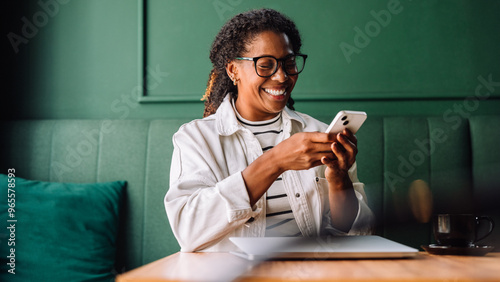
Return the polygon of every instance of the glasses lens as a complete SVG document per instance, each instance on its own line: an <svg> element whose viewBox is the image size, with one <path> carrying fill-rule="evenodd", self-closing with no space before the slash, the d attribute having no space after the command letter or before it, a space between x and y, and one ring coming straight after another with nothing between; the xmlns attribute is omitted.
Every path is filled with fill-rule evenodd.
<svg viewBox="0 0 500 282"><path fill-rule="evenodd" d="M259 76L270 76L274 73L277 66L277 62L274 58L270 57L262 57L257 60L256 65L256 70Z"/></svg>
<svg viewBox="0 0 500 282"><path fill-rule="evenodd" d="M269 77L273 75L277 70L278 62L274 57L262 57L257 60L255 67L258 75L264 77ZM300 73L304 68L305 60L302 55L292 55L285 58L282 62L284 71L289 75L296 75Z"/></svg>
<svg viewBox="0 0 500 282"><path fill-rule="evenodd" d="M295 75L299 73L303 70L304 66L304 58L301 56L289 56L284 62L284 67L288 75Z"/></svg>

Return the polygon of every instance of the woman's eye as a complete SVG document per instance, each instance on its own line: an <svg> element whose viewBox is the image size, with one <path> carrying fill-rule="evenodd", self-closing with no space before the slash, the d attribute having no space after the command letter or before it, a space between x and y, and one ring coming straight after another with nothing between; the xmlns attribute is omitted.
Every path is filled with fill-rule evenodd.
<svg viewBox="0 0 500 282"><path fill-rule="evenodd" d="M274 67L271 65L258 65L259 68L264 69L271 69Z"/></svg>

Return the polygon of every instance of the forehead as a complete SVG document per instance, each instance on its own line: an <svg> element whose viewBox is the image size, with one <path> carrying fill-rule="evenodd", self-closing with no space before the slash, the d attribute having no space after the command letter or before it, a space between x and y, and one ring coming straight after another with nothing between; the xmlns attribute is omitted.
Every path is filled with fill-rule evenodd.
<svg viewBox="0 0 500 282"><path fill-rule="evenodd" d="M288 37L285 33L278 33L271 31L265 31L255 35L250 43L246 47L247 52L243 56L255 57L259 56L268 55L275 56L276 58L280 58L293 53L293 50L290 41Z"/></svg>

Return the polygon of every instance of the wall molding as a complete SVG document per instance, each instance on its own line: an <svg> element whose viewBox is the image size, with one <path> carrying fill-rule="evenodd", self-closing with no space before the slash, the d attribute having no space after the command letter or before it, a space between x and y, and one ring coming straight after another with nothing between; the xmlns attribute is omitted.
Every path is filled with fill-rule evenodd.
<svg viewBox="0 0 500 282"><path fill-rule="evenodd" d="M449 90L443 91L437 90L423 91L425 90L411 91L406 90L398 91L362 92L341 92L329 91L305 92L298 89L294 91L293 99L297 101L379 101L396 100L400 101L425 100L464 100L474 98L481 100L496 100L500 99L500 90L490 94L488 98L475 97L475 89L467 89ZM148 56L147 52L148 48L148 0L137 0L137 13L138 27L137 32L138 44L137 48L138 52L137 57L138 70L137 79L137 83L143 91L138 91L137 102L140 103L201 103L200 99L203 93L155 93L153 96L148 89L148 75L147 70Z"/></svg>

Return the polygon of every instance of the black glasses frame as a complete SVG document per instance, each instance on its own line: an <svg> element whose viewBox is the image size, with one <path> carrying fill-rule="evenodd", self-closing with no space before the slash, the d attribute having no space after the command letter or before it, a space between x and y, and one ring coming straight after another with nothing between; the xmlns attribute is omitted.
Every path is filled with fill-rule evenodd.
<svg viewBox="0 0 500 282"><path fill-rule="evenodd" d="M283 70L288 76L299 75L303 70L305 66L306 60L308 56L304 54L291 54L284 57L285 58L278 59L273 56L265 55L267 56L253 57L237 57L236 59L240 60L244 60L253 61L254 63L255 70L256 74L260 77L264 77L265 78L273 76L277 71L279 69L280 65L283 66L283 64L288 58L292 57L296 57L298 56L303 58L303 65L301 70L296 73L292 74L288 73L288 72L285 67ZM276 66L272 74L266 76L260 75L257 69L257 61L262 58L266 58L266 57L275 59L277 62Z"/></svg>

